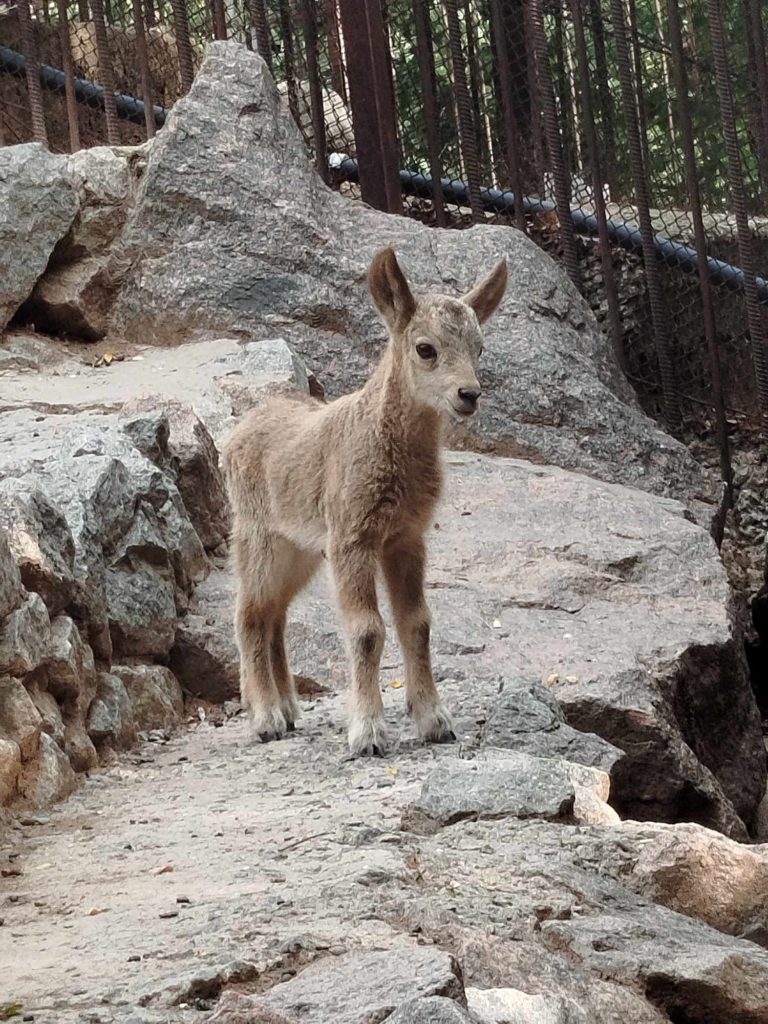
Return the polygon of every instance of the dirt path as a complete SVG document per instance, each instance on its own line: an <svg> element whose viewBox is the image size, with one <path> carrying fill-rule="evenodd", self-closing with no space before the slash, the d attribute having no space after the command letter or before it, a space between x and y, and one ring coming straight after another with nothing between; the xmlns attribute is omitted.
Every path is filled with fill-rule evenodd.
<svg viewBox="0 0 768 1024"><path fill-rule="evenodd" d="M387 761L346 761L342 695L331 694L308 706L301 728L288 740L265 747L246 745L243 718L228 720L220 729L205 721L162 745L148 744L89 781L74 797L35 824L20 825L2 844L3 864L10 850L21 875L2 879L0 1004L17 1001L36 1022L200 1020L205 1000L195 1009L163 1004L186 999L184 978L239 958L259 963L274 983L303 958L302 945L338 954L350 945L387 946L400 939L376 914L370 881L397 870L402 858L399 811L437 758L456 757L458 749L422 748L404 743L396 757Z"/></svg>

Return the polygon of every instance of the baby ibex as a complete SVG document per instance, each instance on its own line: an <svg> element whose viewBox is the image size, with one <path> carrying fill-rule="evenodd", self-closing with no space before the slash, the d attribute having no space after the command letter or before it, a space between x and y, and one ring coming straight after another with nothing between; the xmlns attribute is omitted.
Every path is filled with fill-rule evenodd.
<svg viewBox="0 0 768 1024"><path fill-rule="evenodd" d="M376 598L377 567L383 570L404 659L407 706L423 741L446 742L455 739L450 716L441 704L432 673L430 653L430 615L424 598L425 536L442 486L439 435L441 414L461 423L475 414L480 391L475 369L483 347L479 325L489 318L502 300L507 281L507 265L503 259L485 279L461 299L437 295L415 299L392 251L387 248L375 255L367 277L373 300L389 330L389 343L379 364L364 388L324 406L308 398L276 398L247 415L234 431L225 448L224 463L233 514L233 545L237 580L236 635L241 658L241 693L255 732L266 742L293 730L300 711L284 645L286 614L293 597L310 581L325 553L330 563L345 624L353 677L349 742L352 753L383 755L388 747L378 672L386 632Z"/></svg>

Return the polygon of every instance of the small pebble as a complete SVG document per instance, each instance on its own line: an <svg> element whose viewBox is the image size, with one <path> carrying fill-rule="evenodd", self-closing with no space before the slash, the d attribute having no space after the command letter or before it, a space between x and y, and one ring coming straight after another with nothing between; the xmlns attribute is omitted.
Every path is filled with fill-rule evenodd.
<svg viewBox="0 0 768 1024"><path fill-rule="evenodd" d="M187 896L182 895L176 897L176 902L179 904L191 904L191 899Z"/></svg>
<svg viewBox="0 0 768 1024"><path fill-rule="evenodd" d="M128 957L128 961L129 963L134 962L140 962L141 958L139 954L135 954Z"/></svg>
<svg viewBox="0 0 768 1024"><path fill-rule="evenodd" d="M169 911L160 912L158 916L162 919L167 919L176 918L180 915L178 910L171 910Z"/></svg>

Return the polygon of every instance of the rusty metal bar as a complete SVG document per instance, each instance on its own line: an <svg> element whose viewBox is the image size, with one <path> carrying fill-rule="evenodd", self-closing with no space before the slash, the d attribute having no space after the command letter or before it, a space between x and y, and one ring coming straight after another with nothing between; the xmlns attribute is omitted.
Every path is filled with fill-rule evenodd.
<svg viewBox="0 0 768 1024"><path fill-rule="evenodd" d="M603 164L610 197L616 201L619 196L617 170L615 118L613 97L610 89L605 39L605 30L600 0L588 0L588 8L590 28L595 56L595 76L602 129L602 148L604 155Z"/></svg>
<svg viewBox="0 0 768 1024"><path fill-rule="evenodd" d="M480 198L481 177L476 142L476 134L471 101L466 74L466 65L461 38L461 31L458 13L458 0L444 0L448 28L450 56L456 102L459 143L469 189L470 207L474 220L480 220L482 216L482 204Z"/></svg>
<svg viewBox="0 0 768 1024"><path fill-rule="evenodd" d="M766 65L765 38L760 0L745 0L746 25L748 38L751 42L749 49L754 61L755 82L758 104L758 123L757 141L758 161L764 194L768 187L768 69Z"/></svg>
<svg viewBox="0 0 768 1024"><path fill-rule="evenodd" d="M394 91L382 10L379 0L340 0L341 24L347 57L347 72L356 146L359 162L360 183L363 200L375 208L389 212L402 212L398 159L399 154Z"/></svg>
<svg viewBox="0 0 768 1024"><path fill-rule="evenodd" d="M94 28L100 81L104 88L105 119L107 135L107 139L110 145L119 145L120 137L117 124L117 112L115 98L116 87L104 15L103 0L91 0L92 17Z"/></svg>
<svg viewBox="0 0 768 1024"><path fill-rule="evenodd" d="M293 31L288 0L279 0L280 31L283 39L283 50L284 70L289 102L289 107L294 118L298 124L302 123L299 108L297 86L295 74L295 60L293 42Z"/></svg>
<svg viewBox="0 0 768 1024"><path fill-rule="evenodd" d="M633 79L630 47L622 0L611 0L611 13L617 52L617 60L627 135L630 167L634 184L639 225L642 239L643 257L651 314L652 324L660 370L665 418L668 430L678 434L682 426L678 389L671 352L669 321L664 301L654 242L654 234L650 213L650 196L643 159L643 152Z"/></svg>
<svg viewBox="0 0 768 1024"><path fill-rule="evenodd" d="M748 219L746 198L731 82L725 30L719 0L708 0L708 16L721 114L728 164L728 177L736 223L739 258L744 275L746 302L753 364L763 424L768 426L768 357L764 319L759 302L755 278L753 248Z"/></svg>
<svg viewBox="0 0 768 1024"><path fill-rule="evenodd" d="M180 75L183 93L189 92L194 79L194 59L191 45L189 24L185 0L172 0L172 6L174 33L179 62Z"/></svg>
<svg viewBox="0 0 768 1024"><path fill-rule="evenodd" d="M38 55L36 42L29 4L29 0L17 0L17 7L22 47L26 61L26 79L29 98L30 113L34 140L47 145L48 141L46 131Z"/></svg>
<svg viewBox="0 0 768 1024"><path fill-rule="evenodd" d="M613 350L619 367L626 375L627 367L623 339L619 301L614 272L603 187L602 163L594 113L588 54L585 37L582 4L584 0L569 0L574 30L577 69L580 80L583 118L593 182L595 210L598 226L598 235L602 272L608 310L608 320Z"/></svg>
<svg viewBox="0 0 768 1024"><path fill-rule="evenodd" d="M264 0L248 0L248 6L255 35L258 53L266 63L270 73L274 75L274 71L272 55L272 38L266 12Z"/></svg>
<svg viewBox="0 0 768 1024"><path fill-rule="evenodd" d="M417 53L419 66L426 139L431 178L433 185L432 197L436 225L443 228L447 222L443 192L440 183L442 172L438 126L439 122L439 108L437 98L433 42L427 0L413 0L413 7Z"/></svg>
<svg viewBox="0 0 768 1024"><path fill-rule="evenodd" d="M519 135L514 102L514 84L512 80L509 47L500 4L502 0L490 0L491 30L496 45L503 117L507 161L511 187L515 198L515 222L518 229L524 231L526 227L523 200L518 147Z"/></svg>
<svg viewBox="0 0 768 1024"><path fill-rule="evenodd" d="M682 26L678 0L667 0L670 45L672 53L672 65L677 96L677 117L683 152L683 157L697 256L697 268L702 304L702 324L709 354L713 402L715 411L721 475L726 487L726 500L730 508L733 498L733 478L730 454L730 447L722 385L722 378L711 283L707 261L706 242L696 157L693 127L690 108L689 87L682 33Z"/></svg>
<svg viewBox="0 0 768 1024"><path fill-rule="evenodd" d="M530 101L531 120L530 124L533 155L533 167L535 183L539 193L543 195L544 171L546 164L545 143L542 128L542 110L541 91L538 72L538 61L535 30L531 2L523 2L523 23L525 47L528 58L527 64L528 86Z"/></svg>
<svg viewBox="0 0 768 1024"><path fill-rule="evenodd" d="M570 209L570 185L565 164L557 117L543 17L542 0L531 0L531 13L537 59L537 68L546 140L552 169L564 264L569 277L577 288L581 288L581 278L575 234Z"/></svg>
<svg viewBox="0 0 768 1024"><path fill-rule="evenodd" d="M333 89L346 103L348 98L341 43L337 0L323 0L324 13L326 22L331 79Z"/></svg>
<svg viewBox="0 0 768 1024"><path fill-rule="evenodd" d="M80 149L80 137L78 107L75 91L75 80L69 32L67 0L57 0L58 26L59 39L62 53L62 67L65 77L65 94L71 152L75 152Z"/></svg>
<svg viewBox="0 0 768 1024"><path fill-rule="evenodd" d="M471 7L471 0L464 0L464 21L466 48L466 61L469 74L468 81L474 131L475 150L478 155L478 165L482 167L480 173L481 179L484 172L490 177L491 155L487 154L487 164L485 159L486 155L485 134L482 129L481 83L480 78L481 71L473 28L473 21Z"/></svg>
<svg viewBox="0 0 768 1024"><path fill-rule="evenodd" d="M219 40L226 40L228 37L228 29L226 19L226 15L223 0L210 0L211 8L212 27L214 39Z"/></svg>
<svg viewBox="0 0 768 1024"><path fill-rule="evenodd" d="M328 181L328 168L326 152L326 130L324 112L323 93L318 64L318 33L313 0L302 0L302 11L307 72L309 87L310 108L316 168L322 179Z"/></svg>
<svg viewBox="0 0 768 1024"><path fill-rule="evenodd" d="M155 125L153 105L152 88L147 43L142 6L142 0L132 0L137 59L140 73L142 96L144 104L146 134L148 139L153 138L155 134Z"/></svg>
<svg viewBox="0 0 768 1024"><path fill-rule="evenodd" d="M643 158L643 164L646 175L650 175L650 163L648 145L648 122L644 87L642 53L640 46L636 4L635 0L627 0L629 16L629 31L631 42L638 121Z"/></svg>

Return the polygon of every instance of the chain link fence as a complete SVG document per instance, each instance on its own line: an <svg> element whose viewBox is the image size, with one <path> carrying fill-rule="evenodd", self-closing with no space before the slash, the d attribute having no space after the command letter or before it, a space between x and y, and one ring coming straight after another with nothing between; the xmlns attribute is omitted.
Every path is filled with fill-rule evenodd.
<svg viewBox="0 0 768 1024"><path fill-rule="evenodd" d="M264 56L290 106L324 179L345 193L436 225L456 228L479 222L515 224L559 260L602 322L622 367L647 412L684 440L712 442L724 480L731 485L731 447L756 443L768 419L768 351L765 316L768 286L759 273L768 263L768 78L762 5L756 0L76 0L8 0L0 5L0 143L38 140L61 152L101 143L137 144L161 129L167 110L188 89L209 38L234 38Z"/></svg>

